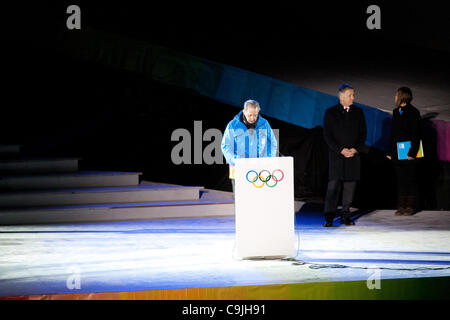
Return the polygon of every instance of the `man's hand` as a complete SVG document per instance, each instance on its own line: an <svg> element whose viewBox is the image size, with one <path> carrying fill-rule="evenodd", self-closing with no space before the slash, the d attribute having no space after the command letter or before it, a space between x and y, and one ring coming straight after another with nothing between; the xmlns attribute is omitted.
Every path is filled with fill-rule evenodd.
<svg viewBox="0 0 450 320"><path fill-rule="evenodd" d="M341 154L346 158L354 157L353 156L354 154L353 153L350 149L346 148L344 148L341 150Z"/></svg>
<svg viewBox="0 0 450 320"><path fill-rule="evenodd" d="M352 148L348 150L352 153L352 157L357 153L359 152L354 148Z"/></svg>
<svg viewBox="0 0 450 320"><path fill-rule="evenodd" d="M349 158L353 157L357 152L358 151L354 148L349 148L351 149L345 148L344 147L341 151L341 153L344 157Z"/></svg>
<svg viewBox="0 0 450 320"><path fill-rule="evenodd" d="M390 160L392 159L392 157L388 155L385 156Z"/></svg>

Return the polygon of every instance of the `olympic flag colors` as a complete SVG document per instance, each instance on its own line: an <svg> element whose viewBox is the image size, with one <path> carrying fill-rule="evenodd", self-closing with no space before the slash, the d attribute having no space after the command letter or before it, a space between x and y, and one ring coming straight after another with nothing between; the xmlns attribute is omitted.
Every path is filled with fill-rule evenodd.
<svg viewBox="0 0 450 320"><path fill-rule="evenodd" d="M265 257L283 257L295 254L294 210L293 161L293 157L267 157L265 158L241 158L235 160L235 185L236 229L236 256L240 258Z"/></svg>
<svg viewBox="0 0 450 320"><path fill-rule="evenodd" d="M260 188L264 186L265 185L272 188L276 186L278 183L284 179L284 174L282 170L278 169L274 170L271 174L270 171L264 169L258 173L254 170L249 170L246 175L246 178L248 182L253 184L256 188ZM275 172L279 173L282 175L280 176L275 175ZM259 181L263 182L261 183L256 184L254 183L259 180ZM249 178L249 174L251 174L253 178L249 179ZM272 179L274 182L269 183Z"/></svg>

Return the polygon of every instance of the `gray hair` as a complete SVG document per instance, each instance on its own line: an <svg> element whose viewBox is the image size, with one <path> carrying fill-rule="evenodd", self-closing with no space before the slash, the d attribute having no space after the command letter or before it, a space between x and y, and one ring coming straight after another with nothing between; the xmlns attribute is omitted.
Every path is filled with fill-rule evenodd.
<svg viewBox="0 0 450 320"><path fill-rule="evenodd" d="M260 109L261 110L259 103L255 100L250 100L252 99L245 101L244 106L244 110L247 110L248 109L248 105L252 105L254 109L255 107L259 113Z"/></svg>
<svg viewBox="0 0 450 320"><path fill-rule="evenodd" d="M344 93L346 90L350 89L354 90L354 89L350 84L346 83L345 83L341 85L340 86L338 89L338 93L339 95Z"/></svg>

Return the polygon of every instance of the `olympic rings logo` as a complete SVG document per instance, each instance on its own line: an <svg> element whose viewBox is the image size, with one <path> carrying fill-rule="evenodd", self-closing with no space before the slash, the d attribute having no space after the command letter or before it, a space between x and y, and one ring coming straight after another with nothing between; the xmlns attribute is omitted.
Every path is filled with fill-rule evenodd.
<svg viewBox="0 0 450 320"><path fill-rule="evenodd" d="M253 186L257 188L261 188L265 185L271 188L275 187L278 183L284 179L284 173L281 169L277 169L270 173L270 171L263 169L265 170L261 170L258 174L255 170L249 170L246 175L246 178L248 182L253 184ZM273 180L274 182L268 183ZM255 183L259 181L261 182L259 183ZM250 178L249 180L249 176L250 174Z"/></svg>

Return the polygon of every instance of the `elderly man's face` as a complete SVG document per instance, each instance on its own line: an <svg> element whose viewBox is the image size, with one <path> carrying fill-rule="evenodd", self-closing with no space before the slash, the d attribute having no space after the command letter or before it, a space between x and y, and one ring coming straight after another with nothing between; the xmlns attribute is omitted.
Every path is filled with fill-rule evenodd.
<svg viewBox="0 0 450 320"><path fill-rule="evenodd" d="M246 118L248 123L252 124L255 123L258 117L258 111L257 109L250 106L248 106L246 111L244 108L243 112Z"/></svg>
<svg viewBox="0 0 450 320"><path fill-rule="evenodd" d="M344 93L339 94L339 99L342 106L347 107L353 104L354 98L355 100L354 94L354 90L352 89L348 89L343 92Z"/></svg>

